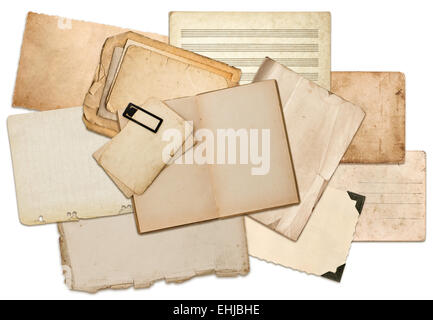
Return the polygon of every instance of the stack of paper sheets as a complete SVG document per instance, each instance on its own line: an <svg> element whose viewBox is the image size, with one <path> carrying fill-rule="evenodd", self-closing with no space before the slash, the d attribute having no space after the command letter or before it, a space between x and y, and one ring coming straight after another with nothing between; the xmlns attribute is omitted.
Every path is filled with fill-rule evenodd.
<svg viewBox="0 0 433 320"><path fill-rule="evenodd" d="M340 282L352 241L425 241L426 155L421 151L407 151L405 143L405 76L398 72L330 72L330 13L297 12L238 13L228 12L172 12L170 16L170 37L33 13L28 15L12 105L44 111L12 116L7 120L20 222L26 225L58 223L63 272L69 289L91 292L109 288L147 288L157 281L182 282L200 275L237 276L249 273L249 255L262 260Z"/></svg>

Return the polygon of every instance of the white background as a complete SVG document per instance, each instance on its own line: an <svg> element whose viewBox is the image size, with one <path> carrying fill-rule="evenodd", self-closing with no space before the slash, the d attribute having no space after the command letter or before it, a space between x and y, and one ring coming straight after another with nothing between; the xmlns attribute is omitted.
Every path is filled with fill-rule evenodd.
<svg viewBox="0 0 433 320"><path fill-rule="evenodd" d="M136 299L278 299L433 298L433 243L429 231L426 243L357 243L353 244L341 284L251 259L251 272L247 277L231 279L218 279L213 276L201 277L180 285L159 283L146 290L104 291L94 295L69 291L64 284L60 262L56 225L26 227L20 224L18 218L13 177L6 126L6 116L29 111L11 108L12 97L26 15L30 11L119 26L144 31L168 34L168 11L332 11L332 71L400 71L406 73L407 89L407 150L426 150L428 159L428 170L432 164L433 90L432 72L433 68L433 9L432 1L325 1L321 0L313 1L235 1L231 0L205 1L142 1L111 0L99 1L32 1L2 1L1 20L2 47L0 63L1 162L0 263L0 298L37 298L82 299L123 298ZM428 232L432 227L432 220L428 219ZM432 182L429 174L428 183Z"/></svg>

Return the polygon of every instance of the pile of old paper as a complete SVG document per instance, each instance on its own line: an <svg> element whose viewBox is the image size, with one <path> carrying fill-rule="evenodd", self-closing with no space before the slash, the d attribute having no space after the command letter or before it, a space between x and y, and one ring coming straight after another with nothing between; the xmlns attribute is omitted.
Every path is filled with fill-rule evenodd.
<svg viewBox="0 0 433 320"><path fill-rule="evenodd" d="M92 292L107 288L148 287L157 281L181 282L197 276L213 273L219 276L237 276L249 273L249 256L340 282L352 241L423 241L425 237L425 152L405 150L405 77L399 72L330 72L330 14L317 12L303 13L261 13L175 12L170 14L170 37L33 13L28 14L12 105L42 111L9 116L8 127L20 221L27 226L58 222L63 270L66 283L70 289Z"/></svg>

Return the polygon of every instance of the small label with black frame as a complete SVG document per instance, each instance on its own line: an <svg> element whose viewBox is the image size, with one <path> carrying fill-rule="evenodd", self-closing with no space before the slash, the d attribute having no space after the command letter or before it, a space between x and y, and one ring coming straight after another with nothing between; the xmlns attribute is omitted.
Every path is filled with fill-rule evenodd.
<svg viewBox="0 0 433 320"><path fill-rule="evenodd" d="M157 133L162 124L163 120L163 119L152 113L132 103L129 103L129 104L124 111L123 114L124 117L145 128L149 130L154 133ZM137 111L140 111L149 116L149 121L145 123L142 121L137 121L139 120L133 118Z"/></svg>

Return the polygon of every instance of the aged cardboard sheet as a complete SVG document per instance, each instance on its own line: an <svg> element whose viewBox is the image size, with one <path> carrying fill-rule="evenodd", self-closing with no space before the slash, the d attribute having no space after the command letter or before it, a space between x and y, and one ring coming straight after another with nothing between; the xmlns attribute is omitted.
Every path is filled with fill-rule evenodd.
<svg viewBox="0 0 433 320"><path fill-rule="evenodd" d="M103 118L110 120L117 121L117 115L111 112L106 109L106 100L108 96L110 89L115 77L118 68L123 54L123 47L116 47L114 49L112 57L108 71L107 76L97 113L97 115Z"/></svg>
<svg viewBox="0 0 433 320"><path fill-rule="evenodd" d="M103 146L101 152L97 152L95 158L101 167L113 177L114 177L135 194L139 195L143 193L169 161L183 145L186 138L192 134L193 127L162 102L156 99L148 99L144 105L140 107L132 105L126 110L134 113L130 116L133 121L129 121L125 128L111 140ZM164 134L170 130L177 130L180 136L178 141L174 141L174 145L170 148L170 152L164 155L164 151L171 142L169 141L164 141Z"/></svg>
<svg viewBox="0 0 433 320"><path fill-rule="evenodd" d="M207 70L196 63L187 63L182 59L175 59L177 48L167 46L162 43L158 43L162 48L156 47L155 51L139 46L130 46L127 48L118 73L107 101L107 109L113 112L123 109L130 102L137 104L142 104L151 96L163 99L167 99L176 98L180 96L190 96L196 94L198 89L198 85L203 88L201 92L219 89L235 85L239 78L240 73L238 70L225 65L228 70L223 70L215 69ZM167 54L163 54L163 49L175 51L174 52L168 51ZM180 54L184 54L185 50L181 50ZM206 59L204 58L197 55L197 58ZM151 41L156 46L157 42ZM161 69L161 65L166 67Z"/></svg>
<svg viewBox="0 0 433 320"><path fill-rule="evenodd" d="M203 92L224 88L236 85L240 78L240 70L229 66L224 63L213 60L139 35L133 32L127 32L107 39L102 50L100 63L92 85L89 90L84 103L84 121L89 129L108 136L112 137L119 132L119 126L117 121L110 120L98 114L101 105L106 111L114 114L113 119L117 110L123 110L130 102L140 106L149 98L154 97L162 100L197 94ZM114 79L109 78L106 74L111 65L115 65L116 61L112 62L114 50L118 47L124 48L114 75ZM104 93L107 87L109 91L105 99Z"/></svg>
<svg viewBox="0 0 433 320"><path fill-rule="evenodd" d="M330 82L331 18L330 13L326 12L170 12L170 44L184 49L193 51L240 68L242 72L241 84L250 83L264 58L268 56L297 72L306 78L315 82L326 89L330 89Z"/></svg>
<svg viewBox="0 0 433 320"><path fill-rule="evenodd" d="M260 68L254 80L277 79L284 115L298 186L301 204L250 215L254 219L292 240L297 240L308 220L327 183L332 176L351 141L358 129L364 117L364 113L361 108L350 103L307 80L294 72L271 59L267 58Z"/></svg>
<svg viewBox="0 0 433 320"><path fill-rule="evenodd" d="M41 110L81 106L86 93L94 75L99 60L101 48L107 37L126 31L122 28L35 13L29 12L24 33L20 59L13 98L13 106ZM167 41L165 36L149 33L142 34L161 41Z"/></svg>
<svg viewBox="0 0 433 320"><path fill-rule="evenodd" d="M404 74L396 72L332 72L332 82L331 91L335 94L361 107L367 115L342 160L343 163L369 163L373 164L384 163L400 163L404 162L405 150L405 78Z"/></svg>
<svg viewBox="0 0 433 320"><path fill-rule="evenodd" d="M15 181L18 209L21 222L26 225L42 224L115 215L132 212L132 207L130 201L124 197L90 155L109 140L87 130L81 120L82 112L82 107L72 108L10 116L8 120L8 129Z"/></svg>
<svg viewBox="0 0 433 320"><path fill-rule="evenodd" d="M356 208L357 201L351 199L347 192L328 187L319 202L302 234L296 242L291 241L250 218L245 218L249 254L254 257L310 274L327 277L340 281L342 272L349 252L360 212ZM334 273L334 277L329 276Z"/></svg>
<svg viewBox="0 0 433 320"><path fill-rule="evenodd" d="M278 92L275 81L265 81L221 90L165 102L187 120L194 120L194 126L198 133L205 129L208 134L201 138L194 149L188 150L180 160L183 164L176 161L173 165L167 166L142 195L133 197L139 232L147 232L197 222L253 212L298 203L299 199ZM238 134L233 139L223 136L224 145L218 139L219 132L228 129ZM211 161L200 162L202 153L211 156ZM252 157L256 151L264 158L260 163ZM235 157L232 161L228 160L230 149ZM257 140L254 140L252 131L256 132ZM234 150L230 146L234 140Z"/></svg>
<svg viewBox="0 0 433 320"><path fill-rule="evenodd" d="M182 282L197 276L212 274L219 276L233 276L244 275L249 272L249 263L243 218L237 218L217 221L143 235L137 234L133 214L121 216L79 221L59 224L61 252L63 269L67 286L71 289L89 292L95 292L102 289L118 289L131 287L140 288L150 287L154 282L162 280L169 282Z"/></svg>
<svg viewBox="0 0 433 320"><path fill-rule="evenodd" d="M358 193L364 194L367 198L365 206L356 231L355 241L424 241L426 236L426 154L421 151L407 151L405 158L405 163L398 165L387 165L383 164L373 165L351 164L340 164L330 182L330 186L341 189L345 188Z"/></svg>

